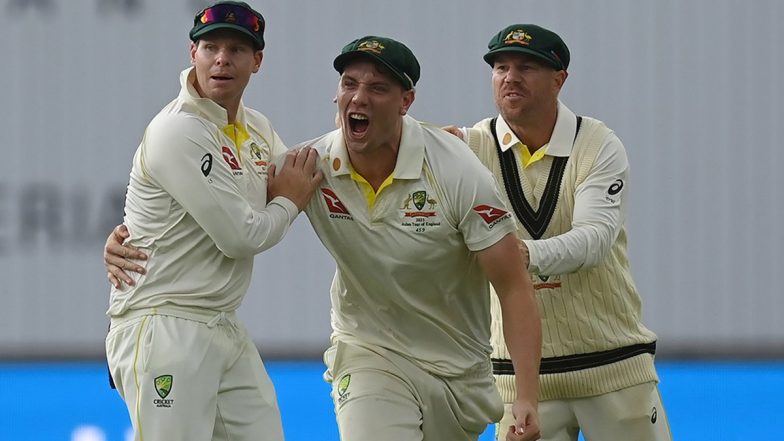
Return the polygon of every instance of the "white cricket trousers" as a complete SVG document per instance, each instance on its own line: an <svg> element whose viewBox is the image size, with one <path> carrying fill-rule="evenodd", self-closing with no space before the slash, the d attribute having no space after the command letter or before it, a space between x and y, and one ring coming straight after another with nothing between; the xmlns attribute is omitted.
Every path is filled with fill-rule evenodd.
<svg viewBox="0 0 784 441"><path fill-rule="evenodd" d="M328 369L324 378L332 384L332 393L341 441L476 441L489 423L497 421L503 413L503 404L495 387L489 360L485 366L478 366L460 377L445 378L426 371L402 355L379 347L363 347L338 341L324 353Z"/></svg>
<svg viewBox="0 0 784 441"><path fill-rule="evenodd" d="M648 382L605 394L590 397L540 401L538 405L541 433L541 441L577 441L581 431L586 441L620 440L625 441L672 441L669 425L656 382ZM500 423L496 426L497 440L504 440L509 427L514 421L511 410L511 404L505 404L505 414Z"/></svg>
<svg viewBox="0 0 784 441"><path fill-rule="evenodd" d="M274 389L255 346L233 312L220 312L194 308L167 307L131 311L120 317L112 318L106 341L106 351L110 372L120 395L126 403L134 431L134 441L283 441L282 426Z"/></svg>

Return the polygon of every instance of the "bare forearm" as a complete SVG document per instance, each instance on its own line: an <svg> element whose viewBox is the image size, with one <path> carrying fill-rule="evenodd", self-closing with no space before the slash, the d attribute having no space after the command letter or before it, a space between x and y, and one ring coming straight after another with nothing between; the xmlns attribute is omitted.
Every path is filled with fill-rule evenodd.
<svg viewBox="0 0 784 441"><path fill-rule="evenodd" d="M478 254L479 262L496 290L501 306L505 340L515 369L518 399L528 402L534 410L538 395L538 373L541 354L541 323L532 284L527 272L523 271L524 262L519 243L512 234L508 234L502 240Z"/></svg>

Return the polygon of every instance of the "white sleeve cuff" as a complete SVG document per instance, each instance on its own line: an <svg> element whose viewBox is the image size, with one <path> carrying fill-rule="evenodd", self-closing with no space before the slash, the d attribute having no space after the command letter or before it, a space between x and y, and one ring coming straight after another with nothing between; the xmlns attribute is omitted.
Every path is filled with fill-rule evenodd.
<svg viewBox="0 0 784 441"><path fill-rule="evenodd" d="M268 203L277 205L281 207L285 210L288 215L289 220L288 223L290 225L298 215L300 210L298 208L291 200L285 197L281 196L278 196Z"/></svg>

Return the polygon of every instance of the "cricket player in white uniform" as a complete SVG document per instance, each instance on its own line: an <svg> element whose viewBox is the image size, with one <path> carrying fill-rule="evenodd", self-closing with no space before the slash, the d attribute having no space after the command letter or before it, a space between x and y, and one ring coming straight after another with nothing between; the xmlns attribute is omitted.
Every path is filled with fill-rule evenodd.
<svg viewBox="0 0 784 441"><path fill-rule="evenodd" d="M510 433L510 440L535 440L539 433L536 403L541 330L530 280L518 270L524 262L513 233L514 224L487 169L451 135L405 115L414 99L420 64L405 45L389 38L367 36L349 43L333 63L341 76L337 96L339 129L311 142L321 152L320 167L327 179L305 209L318 236L336 260L337 270L331 289L333 334L331 347L325 352L326 378L332 382L335 407L342 441L476 440L488 423L499 420L504 410L493 381L490 360L490 310L488 280L494 284L503 311L511 356L516 370L515 430ZM106 245L107 263L135 271L138 266L119 257L134 250L121 247L111 235ZM116 275L127 277L117 266Z"/></svg>
<svg viewBox="0 0 784 441"><path fill-rule="evenodd" d="M193 41L190 52L193 66L180 74L181 92L151 122L134 157L127 194L124 223L129 234L126 244L145 253L148 259L134 262L146 268L146 274L135 273L134 280L122 288L115 279L108 311L112 323L105 345L112 378L129 411L136 441L283 440L283 433L275 393L256 348L235 314L249 286L254 256L279 242L320 181L315 151L305 149L288 154L276 177L270 176L272 158L287 151L265 116L243 105L241 96L252 74L258 72L262 60L264 20L261 14L242 2L220 2L197 13L190 36Z"/></svg>
<svg viewBox="0 0 784 441"><path fill-rule="evenodd" d="M514 24L498 32L489 43L485 61L493 67L493 90L500 115L478 122L472 129L448 129L466 140L472 150L493 173L507 203L513 209L518 226L517 234L528 257L527 270L531 273L542 318L543 337L539 401L543 441L576 441L581 431L587 441L621 440L668 441L672 438L658 391L654 357L656 338L641 322L641 301L631 275L626 249L625 210L630 166L622 142L603 122L587 117L578 117L557 99L566 78L570 52L561 38L553 32L532 24ZM498 387L508 408L498 429L499 440L514 421L511 410L515 397L515 372L502 331L505 318L496 301L493 305L493 361Z"/></svg>
<svg viewBox="0 0 784 441"><path fill-rule="evenodd" d="M333 342L325 356L342 441L474 440L503 413L500 398L493 384L489 355L490 320L488 278L496 287L505 321L511 356L520 372L517 387L515 439L537 439L539 430L536 410L537 372L540 353L540 326L530 281L518 270L523 261L514 234L514 223L501 200L491 175L459 141L436 127L418 122L406 114L414 99L420 64L405 45L389 38L367 36L349 43L333 63L341 76L336 97L341 128L311 142L318 151L325 180L305 210L317 235L335 259L338 268L331 287Z"/></svg>

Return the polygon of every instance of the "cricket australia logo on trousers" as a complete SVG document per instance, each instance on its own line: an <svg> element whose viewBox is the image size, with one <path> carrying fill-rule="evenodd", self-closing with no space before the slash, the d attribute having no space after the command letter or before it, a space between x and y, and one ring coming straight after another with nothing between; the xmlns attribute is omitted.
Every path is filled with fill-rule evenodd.
<svg viewBox="0 0 784 441"><path fill-rule="evenodd" d="M349 398L350 394L348 390L351 380L351 375L347 374L342 377L341 378L338 384L337 390L338 394L338 404L341 405Z"/></svg>
<svg viewBox="0 0 784 441"><path fill-rule="evenodd" d="M171 392L173 384L173 375L162 375L154 378L154 387L160 399L154 399L153 402L157 407L169 408L173 405L174 401L173 399L165 399Z"/></svg>

